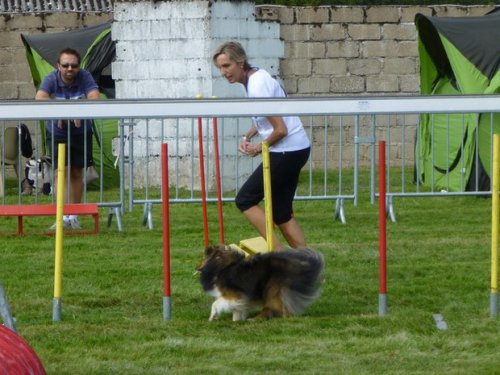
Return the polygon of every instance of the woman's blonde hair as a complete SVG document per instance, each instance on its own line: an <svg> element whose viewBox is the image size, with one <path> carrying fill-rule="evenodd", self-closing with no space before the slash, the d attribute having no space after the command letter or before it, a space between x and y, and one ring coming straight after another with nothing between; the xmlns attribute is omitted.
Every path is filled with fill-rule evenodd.
<svg viewBox="0 0 500 375"><path fill-rule="evenodd" d="M216 61L219 55L223 54L227 55L229 59L238 63L242 63L245 70L250 69L250 65L247 60L247 56L245 51L241 44L235 41L228 41L219 46L215 51L212 61L216 66Z"/></svg>

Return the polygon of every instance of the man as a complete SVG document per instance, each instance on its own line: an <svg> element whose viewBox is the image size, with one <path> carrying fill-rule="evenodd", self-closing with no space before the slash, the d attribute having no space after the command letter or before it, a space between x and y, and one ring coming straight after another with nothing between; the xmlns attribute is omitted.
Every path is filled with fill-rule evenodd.
<svg viewBox="0 0 500 375"><path fill-rule="evenodd" d="M58 159L58 146L60 142L66 144L66 166L69 160L70 170L65 172L70 180L70 190L67 196L67 202L80 204L83 192L83 168L93 164L92 155L92 121L78 119L66 120L46 120L46 127L47 143L52 149L52 157L56 172ZM67 47L58 54L57 69L45 77L35 96L35 100L48 100L52 99L61 100L84 99L94 100L99 99L99 91L98 86L90 73L80 68L81 57L77 51ZM64 216L64 227L68 229L82 229L76 215ZM57 187L57 174L55 172L54 187Z"/></svg>

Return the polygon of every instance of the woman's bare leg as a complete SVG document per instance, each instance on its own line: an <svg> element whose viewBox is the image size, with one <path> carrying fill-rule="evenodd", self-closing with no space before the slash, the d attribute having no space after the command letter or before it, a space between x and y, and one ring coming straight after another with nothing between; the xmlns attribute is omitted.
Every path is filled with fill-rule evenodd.
<svg viewBox="0 0 500 375"><path fill-rule="evenodd" d="M266 238L266 224L265 211L260 206L256 205L242 212L247 219L256 229L260 235L264 238ZM274 250L281 250L282 246L276 234L273 231L273 238Z"/></svg>

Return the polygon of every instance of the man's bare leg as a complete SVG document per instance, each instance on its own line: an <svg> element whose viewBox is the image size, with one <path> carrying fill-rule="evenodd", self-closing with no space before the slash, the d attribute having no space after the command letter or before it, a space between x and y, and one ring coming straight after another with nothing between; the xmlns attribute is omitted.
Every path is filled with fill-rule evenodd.
<svg viewBox="0 0 500 375"><path fill-rule="evenodd" d="M70 184L71 185L70 200L71 203L81 203L83 192L83 168L77 167L71 167Z"/></svg>

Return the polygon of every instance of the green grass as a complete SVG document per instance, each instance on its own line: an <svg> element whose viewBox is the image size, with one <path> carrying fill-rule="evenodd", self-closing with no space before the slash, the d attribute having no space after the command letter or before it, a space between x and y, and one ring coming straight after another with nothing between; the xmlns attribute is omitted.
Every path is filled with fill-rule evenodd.
<svg viewBox="0 0 500 375"><path fill-rule="evenodd" d="M326 261L326 281L321 298L301 317L267 321L232 322L229 315L211 323L207 321L212 299L203 293L193 272L203 248L202 214L200 205L176 204L171 206L172 321L162 319L162 238L160 205L153 208L154 230L142 226L142 209L138 207L123 217L123 233L118 232L115 224L106 228L106 209L101 212L101 234L64 237L62 322L52 323L54 237L41 235L1 236L0 274L19 332L37 352L49 374L258 374L495 374L500 372L499 319L489 317L490 275L491 199L469 197L395 199L397 223L388 222L388 316L378 316L378 207L370 204L365 192L357 208L346 202L346 225L333 221L335 203L330 201L300 201L295 204L296 215L306 234L309 245L323 253ZM224 204L226 239L228 243L256 235L233 204ZM26 229L43 228L52 223L52 218L27 218ZM210 238L217 243L216 208L210 204ZM16 218L0 218L0 231L15 232ZM437 330L432 313L441 313L450 327L445 331ZM83 225L91 226L90 218Z"/></svg>

